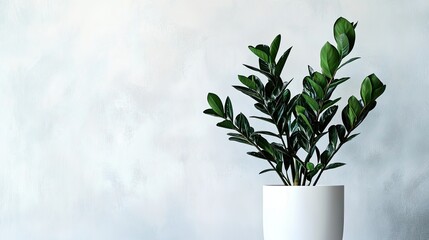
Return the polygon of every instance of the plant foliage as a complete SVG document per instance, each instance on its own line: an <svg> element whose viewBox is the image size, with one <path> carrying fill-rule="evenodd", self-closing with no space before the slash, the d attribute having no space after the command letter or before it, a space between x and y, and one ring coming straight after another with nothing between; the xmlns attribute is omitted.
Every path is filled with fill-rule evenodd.
<svg viewBox="0 0 429 240"><path fill-rule="evenodd" d="M259 67L243 65L259 75L261 74L268 80L263 83L257 75L239 75L238 78L242 85L232 86L236 89L254 100L254 107L261 112L263 116L251 116L251 118L263 121L272 126L275 131L256 131L251 126L247 117L242 113L234 116L233 108L230 98L226 97L225 104L215 93L209 93L207 98L210 108L203 112L222 119L216 126L232 130L228 135L230 140L249 145L257 150L247 154L266 161L271 166L259 173L275 172L285 185L316 185L324 171L340 167L346 164L339 162L332 162L333 157L344 144L358 135L353 133L375 106L377 98L385 91L386 86L373 74L366 77L361 84L360 99L355 96L350 96L345 107L341 111L342 123L336 124L330 123L340 108L337 104L341 98L331 99L334 90L341 84L347 81L348 77L337 78L338 69L360 58L343 59L353 50L355 42L355 29L357 24L340 17L335 23L333 29L334 37L337 47L328 42L322 47L320 54L320 62L321 72L314 71L312 67L308 66L309 75L303 78L303 89L301 93L293 96L288 87L290 81L282 81L281 74L292 48L287 49L277 60L281 39L280 35L276 36L270 45L249 46L250 51L258 57ZM319 141L326 137L328 144L322 147ZM278 142L269 142L269 138L276 139Z"/></svg>

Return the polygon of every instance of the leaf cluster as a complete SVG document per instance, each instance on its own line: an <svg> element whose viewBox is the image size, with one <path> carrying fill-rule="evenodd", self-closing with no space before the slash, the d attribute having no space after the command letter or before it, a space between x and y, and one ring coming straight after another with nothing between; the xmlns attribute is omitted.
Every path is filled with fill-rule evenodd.
<svg viewBox="0 0 429 240"><path fill-rule="evenodd" d="M341 112L342 123L336 124L331 123L339 108L338 103L341 98L330 99L338 86L349 80L349 77L336 78L338 69L360 58L356 57L345 60L355 45L355 29L357 24L340 17L334 24L333 30L336 47L327 41L320 51L320 62L321 72L314 71L312 67L308 66L308 75L303 78L303 91L293 96L288 87L291 81L283 81L281 75L292 48L288 48L281 56L277 58L282 36L276 36L269 46L262 44L254 46L249 46L249 50L258 57L258 66L243 65L255 73L248 76L238 75L238 79L241 84L232 86L237 90L253 99L255 108L260 112L261 116L249 116L252 118L263 121L273 126L276 131L256 131L251 126L247 117L242 113L234 115L233 106L229 97L223 102L215 93L208 93L207 100L210 108L203 112L222 119L216 126L232 130L228 134L229 140L252 146L255 150L247 153L252 156L267 161L271 166L259 173L275 172L285 185L316 185L320 177L325 170L337 168L346 164L339 162L331 162L334 156L343 145L358 135L352 133L363 121L371 110L376 106L376 100L385 90L386 86L373 74L366 77L361 84L360 99L354 96L350 96L347 103ZM327 146L323 146L318 142L325 137L328 141ZM262 75L267 79L263 82L256 74ZM270 143L269 138L278 140Z"/></svg>

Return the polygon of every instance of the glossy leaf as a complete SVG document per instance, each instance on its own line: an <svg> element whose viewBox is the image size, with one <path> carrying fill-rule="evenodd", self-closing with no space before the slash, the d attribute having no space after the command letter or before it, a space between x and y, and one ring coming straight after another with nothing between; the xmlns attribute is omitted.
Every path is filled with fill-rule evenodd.
<svg viewBox="0 0 429 240"><path fill-rule="evenodd" d="M235 89L241 92L250 97L259 102L262 102L263 100L258 93L248 88L240 86L233 86Z"/></svg>
<svg viewBox="0 0 429 240"><path fill-rule="evenodd" d="M275 60L280 46L281 39L281 35L280 34L275 37L275 38L272 42L270 46L270 54L272 59Z"/></svg>
<svg viewBox="0 0 429 240"><path fill-rule="evenodd" d="M269 62L269 57L267 53L266 53L262 50L256 48L252 46L247 47L257 56L262 60L267 63Z"/></svg>
<svg viewBox="0 0 429 240"><path fill-rule="evenodd" d="M352 58L351 58L339 66L337 70L338 70L344 66L356 60L360 59L360 57L354 57Z"/></svg>
<svg viewBox="0 0 429 240"><path fill-rule="evenodd" d="M328 77L333 78L341 60L340 55L335 47L328 42L326 42L326 43L322 48L320 54L320 64L322 69L322 73Z"/></svg>
<svg viewBox="0 0 429 240"><path fill-rule="evenodd" d="M334 25L334 37L338 45L339 44L340 46L339 42L341 42L344 35L345 35L348 41L348 51L346 52L342 52L342 57L344 57L349 53L351 52L354 46L355 40L355 31L353 26L349 21L342 17L341 17L336 20L336 21Z"/></svg>
<svg viewBox="0 0 429 240"><path fill-rule="evenodd" d="M266 169L260 172L259 174L268 173L266 172L276 171L276 169L269 168L271 169Z"/></svg>
<svg viewBox="0 0 429 240"><path fill-rule="evenodd" d="M337 168L345 165L345 163L336 162L338 163L333 163L329 164L326 168L325 166L325 170L327 170Z"/></svg>
<svg viewBox="0 0 429 240"><path fill-rule="evenodd" d="M215 113L213 109L207 109L203 111L203 113L217 117L219 117L223 118L223 116L219 116L216 112Z"/></svg>
<svg viewBox="0 0 429 240"><path fill-rule="evenodd" d="M217 115L220 116L224 117L224 113L222 101L221 100L216 94L212 93L208 93L207 98L207 100L210 106Z"/></svg>
<svg viewBox="0 0 429 240"><path fill-rule="evenodd" d="M252 145L249 141L243 138L235 137L230 137L229 140L232 141L233 141L246 144L248 145Z"/></svg>
<svg viewBox="0 0 429 240"><path fill-rule="evenodd" d="M224 121L217 123L216 126L229 129L235 129L235 128L233 124L230 120L224 120Z"/></svg>
<svg viewBox="0 0 429 240"><path fill-rule="evenodd" d="M305 99L306 102L316 113L319 109L319 105L316 100L315 100L306 94L304 92L301 96Z"/></svg>
<svg viewBox="0 0 429 240"><path fill-rule="evenodd" d="M227 97L225 103L225 113L227 117L231 120L233 120L234 116L233 118L233 109L231 101L229 97Z"/></svg>
<svg viewBox="0 0 429 240"><path fill-rule="evenodd" d="M320 120L320 129L318 130L322 131L326 128L332 119L335 115L338 109L338 107L339 106L335 105L329 108L321 115Z"/></svg>
<svg viewBox="0 0 429 240"><path fill-rule="evenodd" d="M367 105L371 102L372 98L372 88L371 81L369 77L366 77L363 81L361 85L361 87L360 94L363 101L365 105Z"/></svg>
<svg viewBox="0 0 429 240"><path fill-rule="evenodd" d="M285 64L288 57L292 48L291 46L279 59L275 68L275 76L280 76Z"/></svg>
<svg viewBox="0 0 429 240"><path fill-rule="evenodd" d="M249 88L253 90L257 90L257 87L255 81L253 81L253 79L240 75L238 75L238 78L242 84Z"/></svg>

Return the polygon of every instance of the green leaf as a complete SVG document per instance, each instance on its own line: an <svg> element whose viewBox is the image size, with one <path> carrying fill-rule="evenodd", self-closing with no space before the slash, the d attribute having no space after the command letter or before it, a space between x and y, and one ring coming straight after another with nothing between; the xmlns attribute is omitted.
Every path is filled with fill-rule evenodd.
<svg viewBox="0 0 429 240"><path fill-rule="evenodd" d="M305 93L302 94L302 95L308 105L316 112L319 110L319 105L316 100L315 100Z"/></svg>
<svg viewBox="0 0 429 240"><path fill-rule="evenodd" d="M330 88L335 87L336 87L340 84L350 79L349 77L345 77L340 79L335 79L331 82L330 87Z"/></svg>
<svg viewBox="0 0 429 240"><path fill-rule="evenodd" d="M311 162L307 162L306 167L306 168L308 171L312 171L314 168L314 164Z"/></svg>
<svg viewBox="0 0 429 240"><path fill-rule="evenodd" d="M345 165L345 163L337 162L338 163L333 163L329 164L326 168L325 166L325 170L327 170L337 168Z"/></svg>
<svg viewBox="0 0 429 240"><path fill-rule="evenodd" d="M209 104L215 113L219 116L223 117L225 116L224 113L222 101L220 99L216 94L212 93L208 93L207 98L207 100Z"/></svg>
<svg viewBox="0 0 429 240"><path fill-rule="evenodd" d="M322 106L321 111L325 111L324 110L338 102L341 98L340 97L333 100L328 100L324 102L326 103Z"/></svg>
<svg viewBox="0 0 429 240"><path fill-rule="evenodd" d="M258 158L270 161L271 162L275 162L273 158L270 154L265 151L261 151L263 152L247 152L248 155Z"/></svg>
<svg viewBox="0 0 429 240"><path fill-rule="evenodd" d="M235 121L236 126L239 128L240 132L247 136L251 135L249 133L250 126L248 121L244 114L241 113L237 115Z"/></svg>
<svg viewBox="0 0 429 240"><path fill-rule="evenodd" d="M259 174L261 174L272 171L278 171L275 169L269 168L271 169L266 169L260 172Z"/></svg>
<svg viewBox="0 0 429 240"><path fill-rule="evenodd" d="M252 145L249 141L243 138L235 137L230 137L229 140L231 141L235 141L241 143L247 144L248 145Z"/></svg>
<svg viewBox="0 0 429 240"><path fill-rule="evenodd" d="M356 60L360 59L360 57L356 57L352 58L348 60L339 66L337 70L338 70L344 66Z"/></svg>
<svg viewBox="0 0 429 240"><path fill-rule="evenodd" d="M359 116L362 110L362 106L360 102L359 101L355 96L351 96L348 101L349 108L351 109L356 117Z"/></svg>
<svg viewBox="0 0 429 240"><path fill-rule="evenodd" d="M337 130L337 133L341 143L343 143L345 139L346 130L344 126L340 124L336 125L335 126Z"/></svg>
<svg viewBox="0 0 429 240"><path fill-rule="evenodd" d="M308 71L310 76L313 76L314 72L315 72L313 68L309 65L308 66Z"/></svg>
<svg viewBox="0 0 429 240"><path fill-rule="evenodd" d="M291 46L290 48L286 50L284 54L280 57L276 65L275 70L275 76L280 76L287 59L292 48Z"/></svg>
<svg viewBox="0 0 429 240"><path fill-rule="evenodd" d="M267 152L272 156L275 156L273 147L271 145L265 138L260 135L255 135L255 143L260 147Z"/></svg>
<svg viewBox="0 0 429 240"><path fill-rule="evenodd" d="M335 148L337 145L338 138L338 134L337 130L335 126L331 126L328 131L329 133L329 141L331 145Z"/></svg>
<svg viewBox="0 0 429 240"><path fill-rule="evenodd" d="M253 90L257 90L256 84L255 81L250 78L240 75L238 75L238 78L242 84Z"/></svg>
<svg viewBox="0 0 429 240"><path fill-rule="evenodd" d="M259 103L255 103L257 104L254 104L255 108L259 110L260 111L265 114L270 115L270 114L263 104Z"/></svg>
<svg viewBox="0 0 429 240"><path fill-rule="evenodd" d="M280 34L276 36L272 42L270 46L270 52L271 58L275 61L279 48L281 40L281 36Z"/></svg>
<svg viewBox="0 0 429 240"><path fill-rule="evenodd" d="M318 129L322 132L328 125L332 119L335 115L338 109L338 107L339 106L335 105L329 108L321 115L320 120L320 129Z"/></svg>
<svg viewBox="0 0 429 240"><path fill-rule="evenodd" d="M361 133L356 133L358 134L354 134L350 136L344 140L344 143L350 141L351 140L360 134Z"/></svg>
<svg viewBox="0 0 429 240"><path fill-rule="evenodd" d="M342 45L341 44L342 39L344 34L345 35L348 41L348 50L347 52L343 52L342 55L344 57L349 53L351 52L354 46L355 40L355 31L353 25L346 19L342 17L339 17L334 24L334 30L333 28L334 36L334 37L338 45Z"/></svg>
<svg viewBox="0 0 429 240"><path fill-rule="evenodd" d="M217 117L223 118L223 116L219 116L216 112L213 111L213 109L207 109L203 111L203 113Z"/></svg>
<svg viewBox="0 0 429 240"><path fill-rule="evenodd" d="M229 97L227 97L225 103L225 113L227 117L231 120L233 120L233 109L231 101Z"/></svg>
<svg viewBox="0 0 429 240"><path fill-rule="evenodd" d="M344 125L348 132L349 131L352 129L352 124L349 119L348 114L349 110L349 106L347 104L342 111L342 121Z"/></svg>
<svg viewBox="0 0 429 240"><path fill-rule="evenodd" d="M247 47L257 56L262 60L267 63L269 62L269 56L263 51L252 46Z"/></svg>
<svg viewBox="0 0 429 240"><path fill-rule="evenodd" d="M250 118L253 118L268 122L274 124L276 123L270 118L255 116L250 116Z"/></svg>
<svg viewBox="0 0 429 240"><path fill-rule="evenodd" d="M240 86L234 86L236 85L232 86L237 90L241 92L250 97L259 102L263 102L263 100L258 93L253 90L252 89Z"/></svg>
<svg viewBox="0 0 429 240"><path fill-rule="evenodd" d="M261 73L267 77L269 79L274 79L274 76L269 72L256 68L255 67L244 64L242 64L246 67L254 71L260 72Z"/></svg>
<svg viewBox="0 0 429 240"><path fill-rule="evenodd" d="M340 34L338 37L338 39L336 39L337 43L338 50L342 58L346 56L349 52L349 42L347 36L344 34Z"/></svg>
<svg viewBox="0 0 429 240"><path fill-rule="evenodd" d="M340 56L336 48L328 42L326 42L326 43L322 48L320 54L320 64L322 69L322 73L326 76L330 78L333 78L341 60Z"/></svg>
<svg viewBox="0 0 429 240"><path fill-rule="evenodd" d="M303 114L302 113L298 113L299 119L300 119L305 123L306 127L305 129L309 132L313 132L312 126L309 121L307 117Z"/></svg>
<svg viewBox="0 0 429 240"><path fill-rule="evenodd" d="M217 123L216 126L229 129L235 129L234 125L233 125L232 121L228 120L224 120L224 121Z"/></svg>
<svg viewBox="0 0 429 240"><path fill-rule="evenodd" d="M360 94L363 101L366 107L371 101L372 99L372 88L371 81L369 77L366 77L363 81L361 85L361 87Z"/></svg>
<svg viewBox="0 0 429 240"><path fill-rule="evenodd" d="M310 84L314 90L318 98L322 99L324 96L324 91L320 85L314 81L309 78L307 79Z"/></svg>
<svg viewBox="0 0 429 240"><path fill-rule="evenodd" d="M254 133L254 134L258 134L267 135L279 138L281 137L277 134L267 131L257 131L255 132Z"/></svg>
<svg viewBox="0 0 429 240"><path fill-rule="evenodd" d="M313 78L314 82L316 82L318 86L319 86L323 89L322 90L326 88L328 81L324 75L318 72L315 72Z"/></svg>
<svg viewBox="0 0 429 240"><path fill-rule="evenodd" d="M372 94L371 98L373 102L374 101L384 92L386 87L378 78L375 74L372 74L367 77L370 79L372 87Z"/></svg>

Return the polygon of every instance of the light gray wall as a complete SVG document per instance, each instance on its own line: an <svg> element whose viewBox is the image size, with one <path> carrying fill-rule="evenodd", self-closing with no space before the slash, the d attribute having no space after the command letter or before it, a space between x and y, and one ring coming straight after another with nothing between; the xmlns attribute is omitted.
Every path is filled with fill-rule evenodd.
<svg viewBox="0 0 429 240"><path fill-rule="evenodd" d="M266 164L246 155L247 147L226 141L225 131L215 128L216 120L202 114L206 106L206 92L213 91L232 98L236 112L253 113L250 101L230 87L237 82L236 75L250 73L240 64L255 63L255 59L247 49L248 44L267 43L279 32L283 35L283 51L290 45L294 47L286 67L284 78L296 77L292 89L297 94L308 63L317 69L319 50L326 40L333 41L332 24L339 15L359 22L354 56L363 56L361 60L340 72L353 78L336 92L343 96L358 94L361 79L374 71L388 86L378 105L360 128L362 134L338 154L337 160L346 162L347 166L322 176L322 184L346 184L346 211L345 240L395 239L414 240L429 240L429 143L429 101L427 95L429 87L429 2L425 0L405 1L342 0L284 1L227 0L207 1L188 0L170 1L166 0L120 1L106 0L78 1L17 0L0 2L0 239L122 239L167 240L176 239L199 240L237 239L262 240L261 203L262 184L279 183L274 175L257 176Z"/></svg>

